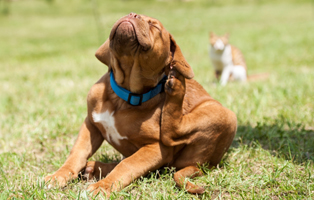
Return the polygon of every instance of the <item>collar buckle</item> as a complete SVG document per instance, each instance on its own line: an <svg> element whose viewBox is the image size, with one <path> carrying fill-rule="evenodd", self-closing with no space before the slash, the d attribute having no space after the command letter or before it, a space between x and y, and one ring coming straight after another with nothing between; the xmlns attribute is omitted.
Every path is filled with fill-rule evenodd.
<svg viewBox="0 0 314 200"><path fill-rule="evenodd" d="M142 104L143 94L141 94L129 93L127 102L132 105L137 106L141 105ZM133 97L138 97L136 98L140 97L139 98L138 104L131 103L132 96Z"/></svg>
<svg viewBox="0 0 314 200"><path fill-rule="evenodd" d="M143 103L151 99L160 93L162 93L164 90L164 85L167 79L167 76L164 76L162 80L156 86L146 93L143 94L139 94L133 93L121 87L115 82L113 73L114 72L110 71L110 84L112 89L116 95L125 101L129 103L128 104L135 106L139 106Z"/></svg>

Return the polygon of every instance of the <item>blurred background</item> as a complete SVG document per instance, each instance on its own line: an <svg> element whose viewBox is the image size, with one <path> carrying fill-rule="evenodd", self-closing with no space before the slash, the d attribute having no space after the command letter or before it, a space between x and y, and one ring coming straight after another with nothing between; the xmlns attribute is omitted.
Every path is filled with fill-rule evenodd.
<svg viewBox="0 0 314 200"><path fill-rule="evenodd" d="M308 0L155 0L140 1L125 0L0 0L0 163L3 167L2 174L19 171L14 175L6 178L12 185L17 180L30 173L37 177L52 172L62 165L71 148L80 126L86 115L86 96L91 86L107 71L107 67L99 62L94 56L95 51L108 37L112 26L119 18L132 12L147 15L158 19L174 37L195 72L195 79L201 83L211 96L236 113L238 117L238 132L231 152L253 142L273 155L301 163L313 160L314 112L314 1ZM248 75L269 72L269 79L245 84L231 83L225 87L217 86L213 68L208 55L210 30L219 35L230 33L230 44L239 48L244 55L248 68ZM99 159L103 154L119 156L109 145L105 145L94 158ZM0 189L9 188L10 184L3 177L0 180Z"/></svg>

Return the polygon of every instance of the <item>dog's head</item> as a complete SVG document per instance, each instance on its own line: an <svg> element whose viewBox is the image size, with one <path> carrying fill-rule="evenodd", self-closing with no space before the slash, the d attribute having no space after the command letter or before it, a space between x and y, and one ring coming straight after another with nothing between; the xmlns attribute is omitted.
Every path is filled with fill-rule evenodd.
<svg viewBox="0 0 314 200"><path fill-rule="evenodd" d="M163 26L158 20L142 15L131 13L130 14L121 18L114 24L109 37L106 41L96 52L96 56L100 61L108 66L113 72L117 83L121 86L135 93L142 93L157 85L157 84L162 78L164 74L168 74L170 66L175 68L186 78L193 79L194 74L190 66L185 59L179 47L172 36Z"/></svg>

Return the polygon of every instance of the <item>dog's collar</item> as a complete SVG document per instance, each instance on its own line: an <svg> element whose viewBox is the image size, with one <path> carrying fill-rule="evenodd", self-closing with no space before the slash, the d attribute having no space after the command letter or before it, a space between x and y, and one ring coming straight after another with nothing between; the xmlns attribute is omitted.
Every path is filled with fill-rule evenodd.
<svg viewBox="0 0 314 200"><path fill-rule="evenodd" d="M124 88L120 87L116 82L113 75L113 73L111 70L110 75L110 83L113 90L120 98L126 101L130 104L134 106L136 106L140 105L145 102L151 99L157 95L158 94L164 91L164 83L166 82L167 78L167 76L164 76L160 82L158 83L156 87L152 88L149 92L142 94L136 94L129 91Z"/></svg>

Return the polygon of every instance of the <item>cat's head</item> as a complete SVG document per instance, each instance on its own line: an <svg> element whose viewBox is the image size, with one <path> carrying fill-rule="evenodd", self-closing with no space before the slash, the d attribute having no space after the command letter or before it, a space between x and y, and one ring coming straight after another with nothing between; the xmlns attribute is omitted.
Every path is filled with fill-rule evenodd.
<svg viewBox="0 0 314 200"><path fill-rule="evenodd" d="M212 32L210 32L209 36L209 40L211 45L216 51L220 51L224 50L224 49L229 43L229 35L227 32L225 35L221 36L219 36Z"/></svg>

